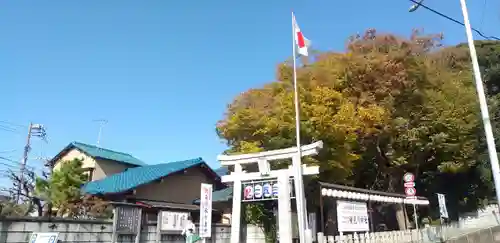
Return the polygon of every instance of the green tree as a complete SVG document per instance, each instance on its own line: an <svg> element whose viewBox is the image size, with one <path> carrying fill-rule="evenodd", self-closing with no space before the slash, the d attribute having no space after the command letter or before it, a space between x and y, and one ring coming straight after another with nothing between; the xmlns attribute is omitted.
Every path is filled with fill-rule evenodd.
<svg viewBox="0 0 500 243"><path fill-rule="evenodd" d="M84 169L82 167L82 160L78 159L76 159L69 161L63 161L61 166L58 170L54 171L48 179L37 178L35 187L35 191L38 196L57 209L57 216L68 216L73 217L82 213L80 205L82 200L81 187L87 180L87 176Z"/></svg>
<svg viewBox="0 0 500 243"><path fill-rule="evenodd" d="M276 226L276 215L274 215L274 209L276 209L277 205L274 201L266 201L264 202L259 202L248 204L244 204L244 208L243 213L246 224L247 223L258 226L262 229L265 235L265 243L272 243L277 242L277 232L278 230Z"/></svg>
<svg viewBox="0 0 500 243"><path fill-rule="evenodd" d="M482 129L476 96L469 64L465 62L467 56L460 50L441 49L441 35L425 35L415 32L407 39L388 34L380 34L373 30L367 30L364 35L351 37L345 53L320 52L299 69L297 74L301 104L301 141L303 145L321 139L325 144L324 148L316 158L306 158L304 163L320 165L319 180L393 192L403 192L401 176L406 172L413 172L419 177L417 188L424 196L435 197L435 192L443 192L445 178L452 178L456 181L463 180L464 176L481 170L481 156L485 153L481 143ZM217 134L229 144L228 153L252 152L294 146L295 134L293 99L292 67L286 64L279 64L277 72L277 81L269 83L260 88L252 89L236 97L228 108L224 118L217 125ZM457 187L453 197L460 204L475 205L483 199L472 193L470 188ZM481 187L485 181L478 180L468 180L474 187Z"/></svg>

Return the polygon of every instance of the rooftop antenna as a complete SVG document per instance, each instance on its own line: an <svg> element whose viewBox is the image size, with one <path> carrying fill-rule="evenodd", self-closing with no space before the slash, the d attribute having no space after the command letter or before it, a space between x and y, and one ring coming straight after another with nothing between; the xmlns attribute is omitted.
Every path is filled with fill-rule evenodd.
<svg viewBox="0 0 500 243"><path fill-rule="evenodd" d="M100 123L99 128L98 136L97 141L97 147L99 147L101 138L102 130L102 129L108 122L108 120L104 119L96 119L98 120L93 120L94 122L98 122Z"/></svg>

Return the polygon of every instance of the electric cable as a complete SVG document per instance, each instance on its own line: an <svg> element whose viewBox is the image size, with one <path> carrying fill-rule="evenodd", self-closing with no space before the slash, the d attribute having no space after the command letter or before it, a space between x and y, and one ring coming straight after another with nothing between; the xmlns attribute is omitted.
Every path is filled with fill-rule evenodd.
<svg viewBox="0 0 500 243"><path fill-rule="evenodd" d="M427 6L422 3L424 1L408 0L410 1L417 5L418 7L422 7L440 16L458 24L462 26L465 26L463 22L460 21L445 14L431 8ZM476 29L471 27L472 30L482 37L489 40L499 40L500 42L500 38L499 38L495 36L487 36L480 31Z"/></svg>

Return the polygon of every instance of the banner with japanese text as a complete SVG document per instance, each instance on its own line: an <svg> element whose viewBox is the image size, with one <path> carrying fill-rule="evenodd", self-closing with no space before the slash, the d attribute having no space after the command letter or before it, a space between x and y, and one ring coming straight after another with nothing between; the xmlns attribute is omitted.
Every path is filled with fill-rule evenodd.
<svg viewBox="0 0 500 243"><path fill-rule="evenodd" d="M200 217L199 236L203 238L207 238L211 237L211 233L212 207L212 185L210 184L206 184L202 183L201 186L200 209Z"/></svg>

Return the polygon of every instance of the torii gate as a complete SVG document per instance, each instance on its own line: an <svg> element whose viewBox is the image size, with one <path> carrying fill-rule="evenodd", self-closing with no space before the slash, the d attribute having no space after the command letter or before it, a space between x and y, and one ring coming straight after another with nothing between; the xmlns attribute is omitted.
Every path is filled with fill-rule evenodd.
<svg viewBox="0 0 500 243"><path fill-rule="evenodd" d="M273 161L292 158L292 160L301 159L297 156L298 152L295 146L290 148L248 154L234 155L219 155L217 158L220 162L222 166L234 166L234 171L228 175L222 176L222 182L233 182L233 197L231 225L231 243L240 243L240 228L242 193L242 182L260 180L277 180L278 190L278 222L280 243L292 243L292 234L290 196L290 189L289 180L294 174L292 165L288 169L270 170L270 162ZM323 142L319 141L308 145L301 146L302 156L316 155L323 146ZM303 165L302 175L314 175L319 173L319 166L309 166ZM259 168L259 172L252 172L248 173L242 169L242 165L247 164L254 164L257 163ZM298 213L300 209L301 204L305 203L305 198L296 198ZM303 217L298 214L297 217Z"/></svg>

